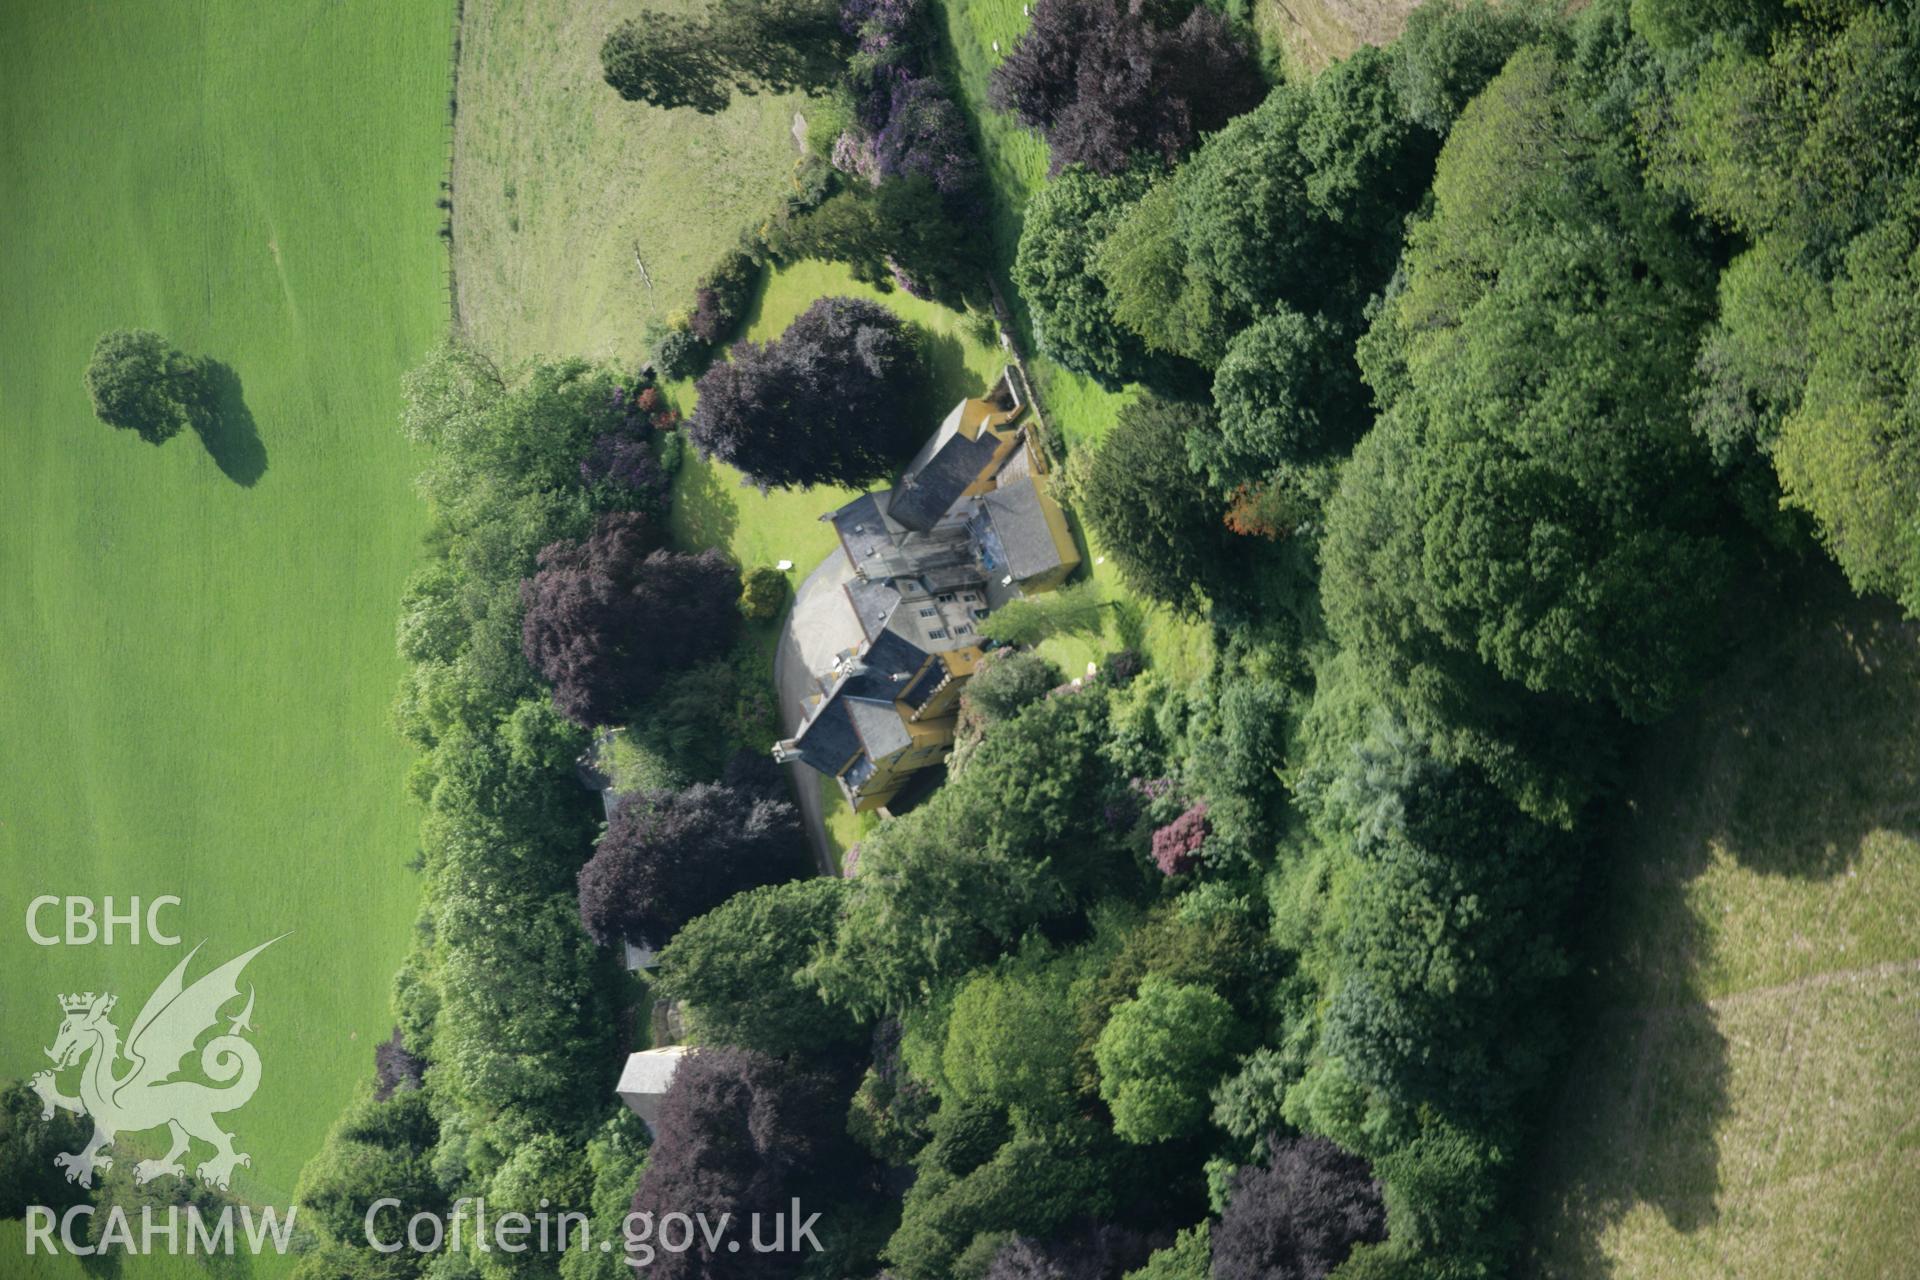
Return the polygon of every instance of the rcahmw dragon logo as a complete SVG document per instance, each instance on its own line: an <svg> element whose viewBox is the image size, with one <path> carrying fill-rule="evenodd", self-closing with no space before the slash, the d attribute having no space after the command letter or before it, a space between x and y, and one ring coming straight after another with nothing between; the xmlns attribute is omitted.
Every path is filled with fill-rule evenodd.
<svg viewBox="0 0 1920 1280"><path fill-rule="evenodd" d="M199 1066L205 1076L223 1088L175 1078L203 1033L218 1024L221 1009L239 997L238 978L247 963L278 938L257 946L186 986L183 977L199 946L190 951L145 1002L122 1046L116 1026L108 1019L118 1000L108 993L62 996L60 1002L66 1015L53 1048L46 1050L56 1067L33 1076L31 1085L43 1102L42 1118L51 1118L56 1107L93 1118L93 1135L79 1152L56 1154L54 1161L72 1182L91 1187L94 1170L110 1170L113 1158L105 1152L118 1135L167 1126L171 1143L163 1158L142 1160L135 1167L135 1180L142 1184L164 1175L186 1176L181 1160L192 1137L214 1146L215 1155L198 1163L197 1176L216 1187L227 1189L235 1166L252 1163L213 1118L244 1105L258 1088L261 1068L258 1053L241 1035L249 1031L255 996L250 985L242 1012L228 1019L228 1032L213 1037L199 1051ZM78 1098L59 1093L56 1074L81 1063Z"/></svg>

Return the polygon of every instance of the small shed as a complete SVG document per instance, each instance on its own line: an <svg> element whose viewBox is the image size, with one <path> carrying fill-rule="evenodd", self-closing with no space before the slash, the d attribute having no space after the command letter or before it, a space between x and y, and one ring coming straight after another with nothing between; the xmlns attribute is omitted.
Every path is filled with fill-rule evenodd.
<svg viewBox="0 0 1920 1280"><path fill-rule="evenodd" d="M691 1050L686 1045L672 1045L633 1053L628 1057L617 1087L617 1092L626 1105L646 1124L651 1134L657 1121L661 1101L667 1091L683 1057Z"/></svg>

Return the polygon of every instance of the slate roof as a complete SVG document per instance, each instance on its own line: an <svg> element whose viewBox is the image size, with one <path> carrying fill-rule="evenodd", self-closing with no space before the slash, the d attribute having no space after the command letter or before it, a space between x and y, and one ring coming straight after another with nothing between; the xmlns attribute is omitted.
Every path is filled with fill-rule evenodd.
<svg viewBox="0 0 1920 1280"><path fill-rule="evenodd" d="M1040 496L1031 477L1027 476L1010 483L1004 483L984 496L983 503L992 531L992 540L1007 570L1021 581L1059 567L1063 561L1042 507Z"/></svg>
<svg viewBox="0 0 1920 1280"><path fill-rule="evenodd" d="M992 460L1001 441L984 428L971 441L957 431L957 416L951 433L945 426L929 455L906 472L892 494L888 512L894 521L906 528L923 532L932 529Z"/></svg>
<svg viewBox="0 0 1920 1280"><path fill-rule="evenodd" d="M855 577L844 584L844 590L866 638L871 641L887 630L887 624L900 600L900 593L885 582Z"/></svg>
<svg viewBox="0 0 1920 1280"><path fill-rule="evenodd" d="M886 631L874 640L859 660L867 667L863 673L847 677L843 686L848 695L859 697L882 697L891 702L902 682L894 679L896 675L909 676L918 671L927 658L926 652L895 632Z"/></svg>
<svg viewBox="0 0 1920 1280"><path fill-rule="evenodd" d="M878 551L883 551L892 546L892 538L885 521L882 509L874 494L867 493L849 502L831 514L830 518L851 561L857 568Z"/></svg>
<svg viewBox="0 0 1920 1280"><path fill-rule="evenodd" d="M848 713L870 759L883 759L911 745L912 739L891 701L884 702L855 697L845 698Z"/></svg>
<svg viewBox="0 0 1920 1280"><path fill-rule="evenodd" d="M892 630L882 630L859 659L865 670L841 677L796 736L800 760L827 776L836 776L855 755L867 749L882 757L906 742L907 734L891 704L908 688L908 681L927 661L928 654ZM870 714L878 704L902 740L897 742L878 717Z"/></svg>
<svg viewBox="0 0 1920 1280"><path fill-rule="evenodd" d="M835 696L818 708L797 735L797 746L800 759L815 770L829 777L837 776L853 757L862 751L862 745L842 700Z"/></svg>

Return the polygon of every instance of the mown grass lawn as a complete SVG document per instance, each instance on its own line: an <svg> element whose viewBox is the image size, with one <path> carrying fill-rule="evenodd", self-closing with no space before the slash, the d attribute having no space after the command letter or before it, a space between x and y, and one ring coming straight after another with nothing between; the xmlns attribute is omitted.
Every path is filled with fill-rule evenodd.
<svg viewBox="0 0 1920 1280"><path fill-rule="evenodd" d="M703 461L690 449L674 485L671 527L675 543L689 549L721 546L746 569L792 560L789 582L795 587L837 544L833 528L819 518L857 495L857 490L820 487L809 490L775 489L765 494L741 483L740 473L722 463ZM985 391L1007 362L997 344L983 342L961 313L896 291L885 293L855 280L843 265L808 261L771 273L745 319L742 337L759 342L775 340L801 312L822 296L849 296L878 301L925 331L930 340L935 390L932 405L923 407L930 435L946 405ZM698 400L691 383L681 383L670 389L682 411L690 414Z"/></svg>
<svg viewBox="0 0 1920 1280"><path fill-rule="evenodd" d="M186 948L33 946L22 927L29 898L42 894L185 899L171 918L188 945L208 940L194 973L291 929L248 970L264 1072L257 1096L227 1119L253 1161L235 1187L253 1201L286 1206L298 1171L371 1066L373 1045L389 1031L388 984L407 946L419 886L408 870L418 818L402 792L408 756L386 715L400 667L392 641L397 599L425 521L397 420L399 376L447 327L435 187L444 169L449 6L339 1L81 6L61 0L13 0L0 43L0 544L0 862L6 894L0 940L0 1074L14 1078L45 1066L65 991L115 991L121 1029ZM80 380L96 336L117 325L148 325L232 368L240 391L210 449L190 432L157 449L93 420ZM0 1229L4 1274L79 1274L25 1259L17 1225ZM129 1263L128 1278L167 1271Z"/></svg>
<svg viewBox="0 0 1920 1280"><path fill-rule="evenodd" d="M1588 903L1595 955L1606 958L1575 1045L1570 1079L1544 1124L1530 1274L1563 1278L1849 1280L1910 1275L1920 1244L1920 1139L1912 1104L1920 1089L1920 755L1920 629L1886 609L1857 603L1749 658L1658 735L1603 858L1610 869L1604 890Z"/></svg>

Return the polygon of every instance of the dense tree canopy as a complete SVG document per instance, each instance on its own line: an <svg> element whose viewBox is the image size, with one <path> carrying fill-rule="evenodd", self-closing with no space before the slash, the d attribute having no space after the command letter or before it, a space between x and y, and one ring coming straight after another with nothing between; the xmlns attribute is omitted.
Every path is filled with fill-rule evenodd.
<svg viewBox="0 0 1920 1280"><path fill-rule="evenodd" d="M1095 269L1108 290L1114 316L1154 348L1216 365L1234 334L1279 304L1351 326L1371 293L1385 283L1395 262L1402 220L1424 193L1434 151L1433 134L1401 119L1390 82L1390 59L1378 50L1364 49L1305 87L1282 85L1257 107L1208 138L1188 164L1134 205L1095 254Z"/></svg>
<svg viewBox="0 0 1920 1280"><path fill-rule="evenodd" d="M859 485L887 473L908 446L909 407L920 403L926 383L923 357L915 332L888 308L858 298L830 297L817 300L771 344L743 342L734 347L729 360L713 365L699 381L699 402L686 430L704 457L718 457L761 486Z"/></svg>
<svg viewBox="0 0 1920 1280"><path fill-rule="evenodd" d="M430 562L407 584L398 641L409 666L395 720L415 745L426 910L393 996L399 1036L379 1051L379 1110L356 1109L301 1182L323 1232L302 1273L327 1280L415 1269L336 1244L378 1179L427 1204L487 1194L500 1210L556 1197L612 1236L623 1212L825 1210L826 1257L662 1253L653 1269L709 1277L811 1274L1007 1280L1488 1277L1513 1270L1525 1220L1518 1178L1567 1049L1576 943L1575 888L1596 885L1624 771L1746 634L1792 606L1817 535L1859 588L1920 598L1915 349L1920 349L1920 92L1910 9L1594 0L1577 10L1435 0L1390 48L1364 50L1202 129L1242 57L1227 23L1180 0L1043 2L998 83L1064 164L1033 196L1012 275L1048 355L1107 384L1146 383L1104 424L1068 381L1038 380L1067 428L1058 490L1122 577L995 607L980 636L1038 647L987 656L963 694L944 783L861 828L847 878L812 878L769 746L776 720L765 647L729 643L739 608L777 609L776 574L744 600L725 562L661 552L677 446L663 392L572 361L502 370L465 347L442 348L407 382L406 427L429 452ZM826 253L881 287L960 294L989 277L960 119L927 0L848 0L836 39L859 45L828 112L834 169L817 153L759 234L771 260ZM844 483L879 475L907 448L919 354L885 310L839 298L702 385L705 447L768 483ZM652 1150L611 1094L633 983L587 933L667 944L654 991L682 1003L691 1041ZM626 794L587 866L598 807L573 774L597 722L630 720L598 758ZM694 322L717 337L737 315L751 256L710 274ZM560 1280L612 1280L624 1255L564 1260ZM1105 661L1062 688L1061 655ZM698 26L637 34L666 49Z"/></svg>
<svg viewBox="0 0 1920 1280"><path fill-rule="evenodd" d="M1496 5L1484 0L1434 0L1413 10L1401 35L1391 46L1392 83L1404 118L1444 135L1466 104L1478 94L1520 46L1541 34L1539 21L1526 5Z"/></svg>
<svg viewBox="0 0 1920 1280"><path fill-rule="evenodd" d="M1100 174L1115 174L1143 151L1173 163L1201 135L1218 128L1259 100L1263 85L1254 55L1223 17L1207 5L1122 4L1119 0L1041 0L1033 7L1030 25L992 75L992 103L1044 134L1056 169L1078 163Z"/></svg>
<svg viewBox="0 0 1920 1280"><path fill-rule="evenodd" d="M1239 553L1221 522L1226 502L1189 466L1189 435L1216 431L1213 415L1203 407L1147 396L1128 403L1093 454L1077 492L1079 509L1132 588L1150 598L1182 608L1192 608L1200 596L1233 592L1233 563Z"/></svg>
<svg viewBox="0 0 1920 1280"><path fill-rule="evenodd" d="M1920 608L1920 532L1908 499L1920 477L1920 427L1914 412L1917 248L1920 243L1920 184L1911 177L1920 152L1920 39L1890 11L1868 7L1841 20L1787 32L1764 54L1740 40L1723 40L1697 76L1666 103L1652 140L1652 176L1752 243L1720 278L1718 319L1701 350L1695 420L1721 462L1738 467L1753 457L1770 460L1787 503L1810 516L1821 538L1858 590L1884 592ZM1751 512L1774 497L1769 487L1747 502Z"/></svg>
<svg viewBox="0 0 1920 1280"><path fill-rule="evenodd" d="M999 1249L986 1273L986 1280L1111 1280L1146 1258L1152 1242L1140 1233L1111 1223L1094 1223L1050 1242L1020 1235Z"/></svg>
<svg viewBox="0 0 1920 1280"><path fill-rule="evenodd" d="M1068 367L1111 385L1142 378L1150 371L1149 356L1141 337L1115 322L1106 286L1092 269L1095 251L1129 207L1147 191L1151 178L1143 167L1106 178L1081 165L1068 166L1034 195L1026 210L1011 278L1031 310L1041 351Z"/></svg>
<svg viewBox="0 0 1920 1280"><path fill-rule="evenodd" d="M1385 1238L1386 1217L1379 1184L1371 1177L1366 1162L1345 1152L1323 1138L1305 1137L1277 1144L1266 1166L1244 1168L1235 1176L1226 1210L1212 1232L1213 1280L1323 1280L1344 1260L1356 1244Z"/></svg>
<svg viewBox="0 0 1920 1280"><path fill-rule="evenodd" d="M1526 732L1515 690L1617 709L1633 719L1656 719L1697 684L1724 643L1720 615L1736 562L1727 538L1729 511L1685 412L1694 340L1707 314L1705 266L1668 202L1645 190L1620 152L1630 141L1604 98L1589 106L1573 70L1547 48L1534 45L1517 56L1454 126L1435 179L1435 213L1412 234L1405 286L1375 320L1373 341L1396 352L1389 409L1358 450L1327 513L1322 594L1332 628L1422 727L1464 730L1447 749L1474 758L1544 811L1554 783L1512 777L1513 734Z"/></svg>
<svg viewBox="0 0 1920 1280"><path fill-rule="evenodd" d="M42 1119L43 1102L25 1081L10 1081L0 1091L0 1218L19 1218L27 1205L45 1205L59 1213L87 1199L87 1190L68 1180L63 1170L53 1162L56 1153L80 1151L90 1131L80 1117L58 1108L51 1117Z"/></svg>
<svg viewBox="0 0 1920 1280"><path fill-rule="evenodd" d="M1380 824L1379 834L1361 838L1352 916L1342 939L1345 975L1326 1015L1325 1052L1341 1061L1349 1077L1403 1106L1434 1105L1451 1114L1497 1115L1540 1079L1557 1036L1551 1022L1541 1016L1542 998L1567 967L1554 938L1569 886L1564 844L1556 832L1524 817L1471 771L1453 772L1415 765L1415 781L1389 789L1398 816Z"/></svg>
<svg viewBox="0 0 1920 1280"><path fill-rule="evenodd" d="M845 1101L830 1077L799 1070L761 1053L739 1048L708 1047L683 1059L661 1104L651 1153L630 1208L657 1223L668 1214L705 1213L710 1223L729 1213L734 1226L728 1237L738 1243L752 1214L762 1215L763 1241L771 1242L773 1217L787 1215L793 1197L831 1177L848 1158L841 1123ZM686 1280L752 1280L793 1274L813 1254L803 1246L778 1252L757 1252L743 1245L736 1252L696 1237L695 1247L683 1252L657 1251L648 1269L654 1274Z"/></svg>
<svg viewBox="0 0 1920 1280"><path fill-rule="evenodd" d="M436 1213L445 1209L445 1196L434 1181L427 1157L438 1134L425 1094L412 1090L386 1102L358 1101L337 1120L316 1158L303 1170L295 1190L296 1200L332 1243L371 1259L366 1232L369 1210L376 1200L391 1197L400 1201L398 1209L382 1212L383 1235L396 1236L409 1216L417 1212ZM400 1276L420 1274L426 1259L416 1255L401 1260L385 1273Z"/></svg>
<svg viewBox="0 0 1920 1280"><path fill-rule="evenodd" d="M736 893L793 878L802 871L806 860L796 811L791 803L765 794L702 782L679 792L654 792L626 797L615 809L593 855L579 873L581 919L590 935L607 946L623 939L662 947L688 922L720 906Z"/></svg>
<svg viewBox="0 0 1920 1280"><path fill-rule="evenodd" d="M666 674L727 648L738 625L739 573L716 550L694 555L659 550L660 534L653 522L638 512L601 516L584 542L553 544L539 553L539 571L522 585L522 640L527 660L552 685L555 705L577 724L613 724L633 713Z"/></svg>
<svg viewBox="0 0 1920 1280"><path fill-rule="evenodd" d="M1282 467L1310 464L1349 447L1367 424L1364 393L1349 343L1328 321L1280 307L1231 339L1214 376L1213 392L1218 430L1194 430L1188 437L1194 461L1221 487L1265 479Z"/></svg>
<svg viewBox="0 0 1920 1280"><path fill-rule="evenodd" d="M1095 696L1072 696L1040 701L997 728L950 781L922 806L879 828L862 841L859 873L835 939L808 971L831 999L861 1014L899 1011L923 996L932 980L956 976L1012 947L1033 925L1072 913L1095 895L1139 883L1135 866L1103 822L1100 801L1113 785L1099 754L1106 723L1105 701Z"/></svg>
<svg viewBox="0 0 1920 1280"><path fill-rule="evenodd" d="M827 1051L850 1043L859 1027L843 1010L820 1001L815 990L796 977L819 945L832 936L849 887L844 880L815 877L741 891L683 926L661 956L656 978L659 992L688 1006L705 1042L740 1046L776 1055Z"/></svg>
<svg viewBox="0 0 1920 1280"><path fill-rule="evenodd" d="M1131 1142L1148 1143L1182 1136L1196 1129L1208 1114L1208 1093L1224 1070L1240 1031L1230 1005L1216 993L1198 985L1178 983L1157 975L1145 979L1134 998L1116 1007L1094 1050L1100 1071L1100 1094L1112 1110L1116 1132Z"/></svg>

